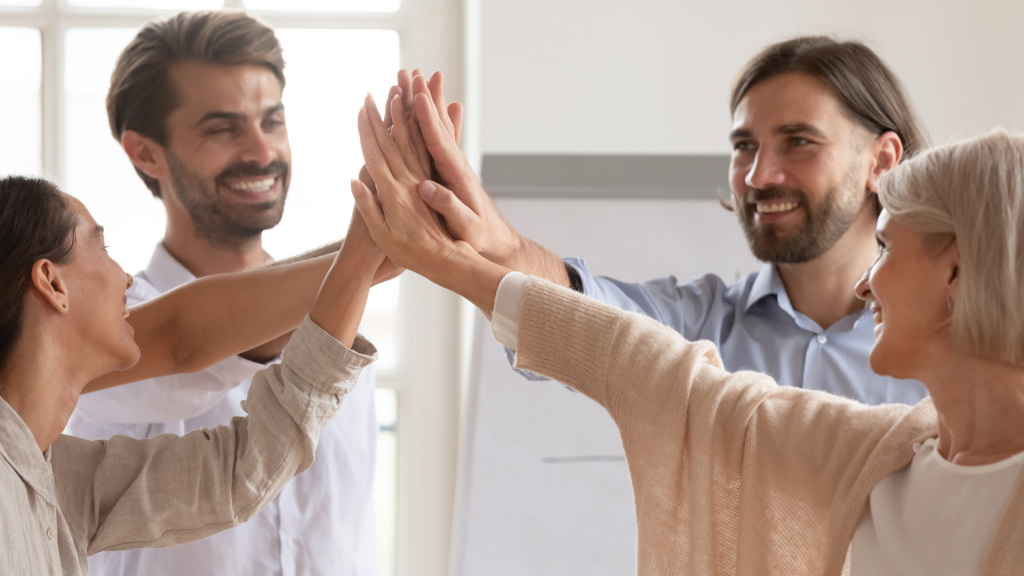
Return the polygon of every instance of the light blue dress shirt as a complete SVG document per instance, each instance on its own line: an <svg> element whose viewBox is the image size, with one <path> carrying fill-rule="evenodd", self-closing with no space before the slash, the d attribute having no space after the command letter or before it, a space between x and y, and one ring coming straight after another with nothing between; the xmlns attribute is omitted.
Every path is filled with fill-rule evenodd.
<svg viewBox="0 0 1024 576"><path fill-rule="evenodd" d="M641 313L675 330L689 340L709 340L718 347L726 369L730 371L751 370L768 374L780 384L827 392L872 405L891 403L916 404L929 394L921 382L876 375L869 366L868 357L874 342L874 324L868 307L846 316L826 330L793 308L776 268L770 264L729 286L718 276L710 274L680 286L674 276L641 283L629 283L592 275L581 258L567 258L566 263L578 270L585 295L625 310Z"/></svg>

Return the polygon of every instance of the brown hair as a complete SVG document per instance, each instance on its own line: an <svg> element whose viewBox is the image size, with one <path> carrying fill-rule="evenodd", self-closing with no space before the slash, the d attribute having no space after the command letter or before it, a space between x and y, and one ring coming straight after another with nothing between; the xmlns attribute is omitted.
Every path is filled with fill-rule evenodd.
<svg viewBox="0 0 1024 576"><path fill-rule="evenodd" d="M116 63L106 101L108 120L112 134L119 142L125 130L134 130L166 147L168 141L166 119L179 104L168 72L174 64L184 61L193 61L224 65L256 64L266 66L274 73L283 89L285 82L282 50L272 27L240 11L212 11L183 12L169 18L147 23L122 52ZM137 173L155 197L161 198L159 183L136 168Z"/></svg>
<svg viewBox="0 0 1024 576"><path fill-rule="evenodd" d="M928 146L928 138L898 79L878 56L864 44L854 41L841 42L829 37L817 36L796 38L768 46L745 66L733 87L730 104L732 114L746 94L756 84L782 74L801 73L817 79L827 85L853 119L878 136L891 130L899 137L904 149L903 159L912 158Z"/></svg>
<svg viewBox="0 0 1024 576"><path fill-rule="evenodd" d="M36 261L46 259L62 265L70 259L74 246L74 232L78 219L68 204L66 195L53 183L43 179L18 176L0 177L0 370L4 366L13 350L21 331L25 297L30 285L30 273Z"/></svg>

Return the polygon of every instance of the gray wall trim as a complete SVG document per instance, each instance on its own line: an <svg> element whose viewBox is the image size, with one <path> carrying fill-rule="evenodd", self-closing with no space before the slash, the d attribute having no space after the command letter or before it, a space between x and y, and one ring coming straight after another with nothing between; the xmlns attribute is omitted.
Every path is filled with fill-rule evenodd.
<svg viewBox="0 0 1024 576"><path fill-rule="evenodd" d="M728 180L729 155L519 155L487 154L482 159L482 182L489 194L494 198L609 199L673 199L716 200L719 189L724 196L729 193Z"/></svg>

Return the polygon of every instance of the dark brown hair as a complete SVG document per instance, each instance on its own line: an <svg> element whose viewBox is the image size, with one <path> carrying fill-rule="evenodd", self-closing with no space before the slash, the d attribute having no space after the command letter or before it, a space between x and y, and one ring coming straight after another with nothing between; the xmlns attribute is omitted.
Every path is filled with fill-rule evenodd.
<svg viewBox="0 0 1024 576"><path fill-rule="evenodd" d="M25 298L30 285L30 274L33 266L39 259L47 259L58 264L66 263L71 257L74 246L74 232L78 219L69 206L66 195L53 183L43 179L18 176L0 177L0 370L4 366L13 350L21 331Z"/></svg>
<svg viewBox="0 0 1024 576"><path fill-rule="evenodd" d="M169 18L147 23L120 55L113 72L106 102L108 119L112 135L119 142L125 130L134 130L164 146L168 143L166 119L179 105L168 71L174 64L186 61L202 62L228 66L246 64L264 65L274 73L283 89L285 84L283 53L273 30L270 26L240 11L211 11L183 12ZM159 183L136 168L137 173L155 197L161 198Z"/></svg>
<svg viewBox="0 0 1024 576"><path fill-rule="evenodd" d="M854 41L841 42L829 37L817 36L795 38L769 46L751 60L741 72L733 88L730 105L733 114L742 99L751 88L761 82L782 74L799 73L813 77L827 85L853 119L878 136L891 130L899 137L904 149L903 159L911 158L928 147L928 138L898 79L878 56L864 44Z"/></svg>

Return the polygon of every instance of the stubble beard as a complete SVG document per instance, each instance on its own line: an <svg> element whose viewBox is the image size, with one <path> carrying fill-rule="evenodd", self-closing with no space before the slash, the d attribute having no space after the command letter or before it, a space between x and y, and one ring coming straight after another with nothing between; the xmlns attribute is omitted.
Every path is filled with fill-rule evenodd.
<svg viewBox="0 0 1024 576"><path fill-rule="evenodd" d="M752 252L760 261L781 264L804 263L815 259L828 251L849 230L859 215L864 199L857 186L858 173L851 169L842 182L831 189L813 206L804 191L773 188L751 190L736 212ZM790 232L778 224L755 224L757 200L785 199L798 202L805 213L805 219L799 229Z"/></svg>
<svg viewBox="0 0 1024 576"><path fill-rule="evenodd" d="M288 187L288 165L278 159L263 167L250 163L234 164L223 171L210 182L190 171L186 165L168 149L166 155L172 183L177 197L190 215L197 235L214 246L238 248L259 237L263 232L276 226L281 220ZM280 175L282 193L278 199L247 205L232 205L222 200L217 192L222 179L233 177L265 175Z"/></svg>

